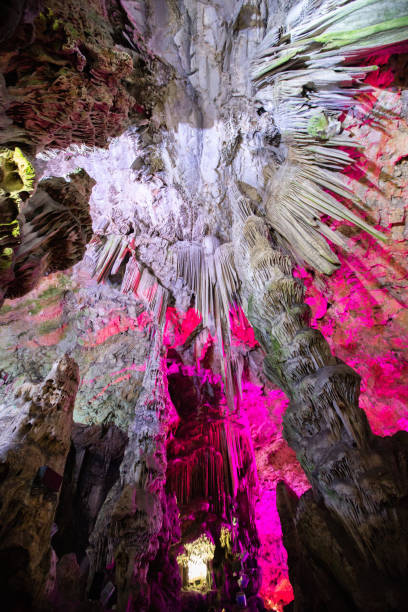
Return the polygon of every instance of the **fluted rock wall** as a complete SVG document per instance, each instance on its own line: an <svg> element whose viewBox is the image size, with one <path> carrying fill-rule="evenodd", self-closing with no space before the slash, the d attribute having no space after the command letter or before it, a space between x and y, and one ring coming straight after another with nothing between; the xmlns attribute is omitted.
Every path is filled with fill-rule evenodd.
<svg viewBox="0 0 408 612"><path fill-rule="evenodd" d="M121 133L128 122L129 114L136 113L136 99L128 92L136 80L135 65L141 57L133 41L125 37L126 19L114 2L109 7L103 2L92 1L86 5L75 0L63 3L53 0L38 2L27 0L20 14L20 20L14 31L9 29L7 38L2 41L3 52L0 56L0 70L4 76L7 89L7 116L13 122L1 136L1 142L6 142L5 138L20 141L30 148L65 147L72 143L105 146L109 137ZM10 19L13 12L9 7Z"/></svg>
<svg viewBox="0 0 408 612"><path fill-rule="evenodd" d="M136 609L149 610L150 592L147 576L150 561L154 559L159 549L159 539L166 513L165 476L167 462L165 444L171 422L172 412L167 393L164 361L161 355L162 347L162 331L154 330L142 391L135 406L134 418L129 428L129 439L120 468L120 478L111 489L99 513L90 541L88 552L90 563L89 585L92 586L98 573L105 567L112 564L117 592L117 605L119 610Z"/></svg>

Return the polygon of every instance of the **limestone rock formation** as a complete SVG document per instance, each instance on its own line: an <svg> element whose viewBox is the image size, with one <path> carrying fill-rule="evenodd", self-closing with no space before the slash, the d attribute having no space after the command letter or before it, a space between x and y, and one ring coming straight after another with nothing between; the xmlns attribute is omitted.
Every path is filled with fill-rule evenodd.
<svg viewBox="0 0 408 612"><path fill-rule="evenodd" d="M91 588L97 573L103 571L105 566L113 563L117 593L117 605L119 610L135 609L148 610L150 601L149 588L147 577L149 562L155 558L159 548L159 535L162 529L166 508L166 499L164 489L166 466L165 443L171 420L171 410L167 399L163 360L161 353L162 334L158 330L153 337L153 341L144 379L144 387L136 405L134 419L129 429L129 440L120 469L120 477L110 491L98 516L95 528L90 538L90 546L88 552L90 560L90 573L89 584Z"/></svg>
<svg viewBox="0 0 408 612"><path fill-rule="evenodd" d="M71 437L72 441L65 468L60 500L55 519L58 531L53 538L53 546L59 558L68 553L75 553L79 563L84 559L90 536L100 509L109 491L119 476L119 468L127 441L127 435L114 425L104 427L99 425L88 426L74 423Z"/></svg>
<svg viewBox="0 0 408 612"><path fill-rule="evenodd" d="M69 182L61 178L52 178L41 181L36 192L21 209L24 221L21 231L20 244L16 250L14 264L11 268L13 276L2 288L6 299L20 297L34 288L42 277L52 272L61 271L71 267L83 258L86 246L92 235L92 221L89 214L89 198L94 182L83 169L69 176Z"/></svg>
<svg viewBox="0 0 408 612"><path fill-rule="evenodd" d="M21 240L24 212L19 216L19 204L28 197L28 192L32 191L36 165L32 157L45 148L65 148L72 144L104 147L112 136L119 134L127 127L130 116L137 123L137 118L144 117L149 97L156 96L148 86L151 70L148 62L151 57L140 45L142 41L134 39L131 26L120 6L103 6L97 1L85 7L81 2L68 2L26 0L18 3L7 3L2 8L2 25L0 59L0 106L2 113L0 121L0 238L0 269L1 301L6 286L11 283L9 297L15 297L31 289L48 266L41 254L29 263L25 261L18 275L14 283L13 268L16 261L15 249ZM82 258L89 220L84 223L84 236L76 238L76 255L69 254L64 269ZM27 213L31 220L36 208L46 205L39 193L36 200L30 204ZM43 224L44 215L52 212L45 210L39 224ZM138 104L132 93L138 97L142 92ZM48 272L58 268L52 265Z"/></svg>
<svg viewBox="0 0 408 612"><path fill-rule="evenodd" d="M54 520L66 458L69 450L72 425L72 414L79 381L78 367L72 359L66 356L57 363L43 382L37 385L28 384L22 387L17 398L7 406L1 406L1 508L0 554L1 562L1 588L7 609L34 609L44 603L45 593L51 562L51 530Z"/></svg>
<svg viewBox="0 0 408 612"><path fill-rule="evenodd" d="M0 160L0 263L0 300L2 300L6 287L14 278L14 268L16 256L15 252L21 241L20 214L20 207L23 198L27 198L34 187L35 174L33 167L19 147L15 146L13 150L6 147L1 147Z"/></svg>
<svg viewBox="0 0 408 612"><path fill-rule="evenodd" d="M289 565L293 563L294 581L299 580L299 597L295 594L295 610L323 610L334 597L338 610L362 610L366 605L373 610L401 610L407 595L404 576L408 570L405 552L407 545L403 527L407 511L407 493L406 464L408 452L408 437L403 431L386 440L373 436L364 413L358 406L360 377L333 355L321 333L309 327L310 309L303 301L303 288L297 279L290 277L291 261L273 249L265 240L265 226L260 218L253 215L243 200L236 205L241 214L236 231L241 240L237 245L238 259L251 275L245 290L251 293L247 312L266 354L264 364L265 373L287 393L290 402L283 419L285 439L295 451L313 489L298 501L295 495L280 488L278 498L284 533L284 541L288 541ZM367 585L377 572L380 587L367 592ZM315 559L317 567L312 570L308 559ZM323 574L325 590L318 589ZM345 559L349 560L350 569L346 572Z"/></svg>
<svg viewBox="0 0 408 612"><path fill-rule="evenodd" d="M316 486L299 499L283 482L278 489L278 505L289 562L289 572L295 595L294 611L315 611L329 609L340 612L365 610L380 611L397 611L405 609L407 597L407 539L404 527L408 514L407 492L408 486L406 470L408 450L408 436L406 432L399 432L392 437L386 438L370 436L365 438L362 444L350 440L350 444L333 444L324 461L320 460L313 475Z"/></svg>
<svg viewBox="0 0 408 612"><path fill-rule="evenodd" d="M2 346L5 350L0 355L0 365L3 383L1 390L2 401L7 401L26 380L36 381L46 376L54 361L67 351L77 361L82 375L74 412L74 421L86 424L115 424L126 432L133 414L134 406L142 386L144 365L149 347L149 332L143 305L135 301L132 296L124 295L110 285L98 285L93 281L88 281L85 285L69 271L44 277L35 289L21 298L6 302L2 310L0 333Z"/></svg>
<svg viewBox="0 0 408 612"><path fill-rule="evenodd" d="M13 579L31 606L41 606L48 571L48 605L60 611L105 609L180 612L238 605L260 610L259 588L267 608L280 611L293 597L274 503L277 472L284 473L299 494L311 487L299 500L281 484L278 499L297 610L400 610L406 600L406 435L385 439L373 436L371 402L381 395L374 428L382 434L408 427L403 376L407 364L406 269L407 186L406 57L408 6L406 0L144 0L16 0L0 12L0 283L8 300L0 320L4 349L0 359L0 392L9 399L24 375L39 380L54 357L71 350L80 365L81 379L74 414L83 424L74 427L65 472L54 527L48 518L22 552L15 552ZM21 567L37 554L45 561L33 570L33 593L23 579ZM15 518L11 497L24 494L10 487L6 511ZM36 529L35 518L22 516L28 531ZM261 587L260 546L267 579ZM363 402L359 408L360 376L364 372ZM53 474L42 468L37 479L49 479ZM55 551L49 564L50 534Z"/></svg>
<svg viewBox="0 0 408 612"><path fill-rule="evenodd" d="M93 529L99 512L108 492L119 477L119 468L127 441L127 435L114 425L108 426L94 425L90 426L73 423L71 447L67 459L59 503L55 517L57 531L52 540L52 545L57 556L55 585L49 596L49 601L53 609L61 611L71 609L76 610L88 600L87 585L87 578L89 563L86 552ZM87 605L96 609L104 604L99 601L99 594L96 587L88 594L93 603L88 601ZM102 573L97 579L96 583L104 578Z"/></svg>
<svg viewBox="0 0 408 612"><path fill-rule="evenodd" d="M115 32L115 27L125 26L120 12L112 6L109 10L96 1L86 5L75 0L63 3L57 1L35 2L31 0L24 2L19 14L10 7L8 13L10 20L14 17L15 29L7 31L7 40L3 40L3 51L0 57L0 70L4 76L9 99L6 113L13 123L1 138L3 143L6 134L11 139L18 140L30 148L65 147L72 143L105 146L108 138L123 131L132 112L136 113L136 101L128 90L135 82L134 57L136 62L143 57L123 31L120 37Z"/></svg>
<svg viewBox="0 0 408 612"><path fill-rule="evenodd" d="M209 584L197 587L188 575L188 554L180 557L183 570L183 599L188 610L188 596L199 590L208 591L208 604L221 606L235 599L240 589L240 581L245 580L247 597L255 597L259 589L261 577L257 561L259 542L254 513L257 482L253 451L248 432L237 415L232 419L225 415L222 406L221 376L214 380L206 380L206 373L192 367L191 351L186 348L182 352L169 352L169 392L180 419L173 438L168 442L167 449L168 462L166 487L168 494L175 492L180 513L181 541L186 551L203 537L211 538L214 549L210 561ZM210 348L206 357L216 371L217 356L212 355Z"/></svg>

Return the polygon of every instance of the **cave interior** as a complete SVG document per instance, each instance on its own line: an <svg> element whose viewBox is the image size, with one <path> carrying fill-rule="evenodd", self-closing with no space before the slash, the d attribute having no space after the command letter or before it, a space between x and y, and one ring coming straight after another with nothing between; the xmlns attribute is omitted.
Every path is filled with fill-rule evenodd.
<svg viewBox="0 0 408 612"><path fill-rule="evenodd" d="M0 513L0 593L4 612L238 612L404 612L408 610L408 0L2 0L0 8Z"/></svg>

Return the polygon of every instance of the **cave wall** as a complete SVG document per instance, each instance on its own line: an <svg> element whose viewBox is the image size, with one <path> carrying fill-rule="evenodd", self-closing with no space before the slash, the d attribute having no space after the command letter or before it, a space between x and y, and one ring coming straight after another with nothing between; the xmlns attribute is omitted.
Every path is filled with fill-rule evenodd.
<svg viewBox="0 0 408 612"><path fill-rule="evenodd" d="M141 306L123 295L92 283L86 288L74 277L63 273L51 275L26 297L13 300L12 305L5 305L2 312L1 341L6 350L1 356L2 384L0 391L3 399L12 397L22 383L28 379L34 382L41 380L56 359L67 351L74 356L81 368L81 379L74 412L75 421L89 423L115 422L118 426L126 429L131 415L132 402L136 400L140 391L148 346L147 336L146 317Z"/></svg>
<svg viewBox="0 0 408 612"><path fill-rule="evenodd" d="M51 545L51 533L67 456L69 450L73 419L73 408L79 381L78 367L73 359L65 356L59 360L41 383L34 385L28 382L20 388L18 395L1 406L2 437L1 444L1 534L0 538L1 584L5 605L11 610L40 608L46 604L46 595L53 587L53 555Z"/></svg>

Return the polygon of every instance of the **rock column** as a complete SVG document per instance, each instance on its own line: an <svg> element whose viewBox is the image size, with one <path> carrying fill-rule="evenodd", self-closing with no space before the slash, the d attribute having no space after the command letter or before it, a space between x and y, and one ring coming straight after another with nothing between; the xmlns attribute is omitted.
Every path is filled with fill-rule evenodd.
<svg viewBox="0 0 408 612"><path fill-rule="evenodd" d="M335 610L403 610L408 592L404 577L408 571L408 537L404 528L408 511L408 476L407 472L408 434L400 432L392 438L381 439L373 435L364 412L359 407L360 376L332 354L321 332L310 328L310 309L304 302L304 289L301 283L292 277L292 261L269 243L266 222L252 213L244 200L236 196L235 206L239 219L235 229L237 237L237 266L242 268L243 288L248 300L246 313L265 352L264 369L267 376L287 393L290 403L284 417L284 436L294 450L312 486L312 491L303 496L298 505L290 494L280 486L278 500L295 592L295 610L321 610L328 606L334 592L343 593L336 600L345 602ZM326 590L318 587L324 583L328 585Z"/></svg>
<svg viewBox="0 0 408 612"><path fill-rule="evenodd" d="M117 590L117 609L121 611L132 610L142 612L149 609L150 591L147 576L150 561L155 557L159 549L158 537L161 531L166 510L166 498L164 490L167 463L166 456L166 443L170 414L165 374L165 360L162 356L162 333L158 329L146 371L143 389L136 405L134 419L129 434L129 441L120 470L120 478L109 493L98 517L94 531L91 536L89 553L91 566L91 581L97 572L103 572L107 564L114 564L115 585Z"/></svg>

